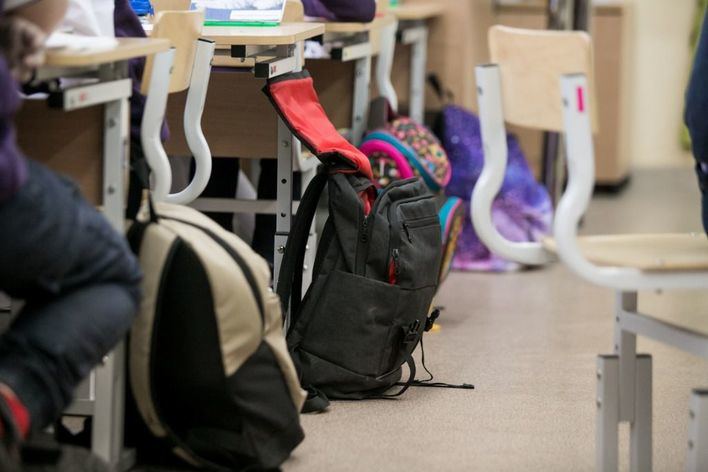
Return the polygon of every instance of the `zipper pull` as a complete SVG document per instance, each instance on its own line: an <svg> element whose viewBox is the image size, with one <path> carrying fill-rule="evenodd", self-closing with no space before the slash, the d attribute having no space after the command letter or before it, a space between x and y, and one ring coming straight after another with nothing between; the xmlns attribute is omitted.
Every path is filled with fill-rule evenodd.
<svg viewBox="0 0 708 472"><path fill-rule="evenodd" d="M403 225L404 230L409 241L411 244L413 241L413 240L411 236L409 227L408 223L404 222Z"/></svg>
<svg viewBox="0 0 708 472"><path fill-rule="evenodd" d="M400 255L399 253L399 249L395 248L397 249L393 249L392 254L393 261L394 267L394 272L396 280L398 280L398 276L400 275L400 263L399 259Z"/></svg>
<svg viewBox="0 0 708 472"><path fill-rule="evenodd" d="M368 241L368 216L366 216L363 221L362 226L361 242L363 243L367 243Z"/></svg>

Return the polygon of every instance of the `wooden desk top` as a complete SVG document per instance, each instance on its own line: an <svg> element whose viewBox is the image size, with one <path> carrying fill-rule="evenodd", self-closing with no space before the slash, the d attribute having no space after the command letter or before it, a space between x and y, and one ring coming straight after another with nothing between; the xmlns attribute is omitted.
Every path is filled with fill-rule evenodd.
<svg viewBox="0 0 708 472"><path fill-rule="evenodd" d="M150 55L168 50L170 46L170 42L165 39L127 38L120 38L116 47L100 51L79 51L67 49L57 49L48 51L46 57L45 66L54 67L86 67L127 60Z"/></svg>
<svg viewBox="0 0 708 472"><path fill-rule="evenodd" d="M396 16L399 20L404 21L426 20L432 18L442 15L445 10L445 6L436 1L435 2L414 4L405 4L391 7L388 11Z"/></svg>
<svg viewBox="0 0 708 472"><path fill-rule="evenodd" d="M342 22L326 22L324 23L326 33L346 33L350 34L368 32L379 29L392 23L397 18L391 14L385 14L376 17L372 22L366 23Z"/></svg>
<svg viewBox="0 0 708 472"><path fill-rule="evenodd" d="M324 34L325 28L322 23L308 22L298 22L294 23L285 23L278 26L269 26L265 27L253 26L205 26L203 30L203 37L216 42L217 45L241 45L252 46L267 45L272 46L293 44Z"/></svg>

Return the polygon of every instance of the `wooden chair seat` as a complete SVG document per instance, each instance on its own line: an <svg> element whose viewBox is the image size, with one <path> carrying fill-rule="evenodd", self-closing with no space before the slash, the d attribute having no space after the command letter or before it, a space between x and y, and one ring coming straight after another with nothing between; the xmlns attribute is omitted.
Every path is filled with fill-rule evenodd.
<svg viewBox="0 0 708 472"><path fill-rule="evenodd" d="M668 234L633 234L588 236L578 238L578 242L585 257L594 264L609 267L617 267L634 268L649 272L664 272L679 271L708 270L708 239L704 233L672 233ZM555 253L557 249L555 240L551 237L543 239L543 245L547 250Z"/></svg>

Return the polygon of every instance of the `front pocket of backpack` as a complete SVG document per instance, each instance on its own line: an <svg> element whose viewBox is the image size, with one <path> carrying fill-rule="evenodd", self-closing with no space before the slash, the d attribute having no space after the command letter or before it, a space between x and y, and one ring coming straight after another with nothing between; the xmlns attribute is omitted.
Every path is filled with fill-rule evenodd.
<svg viewBox="0 0 708 472"><path fill-rule="evenodd" d="M394 239L391 255L392 264L395 269L397 283L405 288L414 289L428 287L437 285L442 252L441 245L441 231L438 217L434 215L420 218L410 219L401 218L401 223L398 237Z"/></svg>
<svg viewBox="0 0 708 472"><path fill-rule="evenodd" d="M374 376L379 376L382 357L387 350L388 333L396 317L400 293L400 287L340 271L334 271L326 276L327 280L312 312L312 319L302 340L301 345L304 349L328 361L360 374Z"/></svg>

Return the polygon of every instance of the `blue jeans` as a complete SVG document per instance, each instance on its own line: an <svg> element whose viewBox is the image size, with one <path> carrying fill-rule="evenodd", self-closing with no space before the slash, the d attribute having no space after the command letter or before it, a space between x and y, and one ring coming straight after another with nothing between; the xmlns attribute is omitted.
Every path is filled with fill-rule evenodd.
<svg viewBox="0 0 708 472"><path fill-rule="evenodd" d="M18 193L0 204L0 289L14 298L25 300L25 305L8 330L0 338L0 382L9 385L29 410L33 430L43 427L55 420L70 401L77 386L115 345L126 335L139 304L141 274L138 264L122 235L118 234L101 214L83 199L73 184L36 163L28 161L29 177Z"/></svg>

